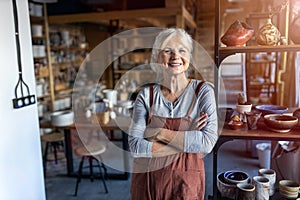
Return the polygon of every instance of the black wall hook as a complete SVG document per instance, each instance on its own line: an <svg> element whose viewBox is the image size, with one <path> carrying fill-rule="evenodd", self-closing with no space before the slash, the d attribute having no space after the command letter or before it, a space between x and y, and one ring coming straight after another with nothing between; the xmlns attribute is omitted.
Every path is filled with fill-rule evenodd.
<svg viewBox="0 0 300 200"><path fill-rule="evenodd" d="M17 9L16 0L13 0L13 11L14 17L15 33L16 45L18 62L19 78L19 79L16 86L15 87L15 98L11 101L13 101L13 106L15 109L24 107L30 105L35 104L36 102L36 100L35 95L30 95L30 91L28 86L24 81L22 75L22 69L21 54L20 47L19 34L18 13ZM27 94L25 97L23 87L25 87L27 92ZM21 95L19 98L18 95L18 88L20 91Z"/></svg>

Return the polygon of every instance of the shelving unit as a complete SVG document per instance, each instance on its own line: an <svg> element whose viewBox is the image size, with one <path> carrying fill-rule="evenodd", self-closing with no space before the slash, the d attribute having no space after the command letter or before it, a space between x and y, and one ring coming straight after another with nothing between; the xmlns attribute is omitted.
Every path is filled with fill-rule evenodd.
<svg viewBox="0 0 300 200"><path fill-rule="evenodd" d="M60 110L69 109L71 105L71 95L76 76L80 66L88 53L89 50L86 42L84 33L81 27L72 25L57 25L51 24L49 27L50 47L52 65L54 88L54 105L53 110Z"/></svg>
<svg viewBox="0 0 300 200"><path fill-rule="evenodd" d="M49 41L49 34L47 12L47 8L45 3L43 4L34 2L30 2L30 19L32 30L32 39L33 55L35 74L37 86L36 85L37 91L36 90L37 95L38 103L39 118L43 118L44 115L53 111L53 102L54 96L53 87L52 70Z"/></svg>
<svg viewBox="0 0 300 200"><path fill-rule="evenodd" d="M166 7L156 8L150 8L126 10L111 11L101 12L85 13L62 15L49 16L49 20L50 24L82 23L99 23L115 30L119 30L119 28L128 29L143 27L169 27L174 26L187 29L192 35L196 35L197 27L195 20L195 15L194 11L196 8L195 1L191 0L165 0L164 5ZM107 84L108 88L113 88L121 76L126 73L127 69L121 69L123 64L124 64L122 60L128 61L134 66L136 62L131 63L131 60L127 58L137 56L141 52L133 52L127 55L122 55L113 65L109 70L110 75ZM120 54L116 54L112 52L113 56L120 56ZM110 34L113 35L117 32L111 31ZM144 56L148 53L145 49ZM115 47L119 48L117 45Z"/></svg>
<svg viewBox="0 0 300 200"><path fill-rule="evenodd" d="M268 46L260 46L252 44L251 46L233 47L221 47L220 42L220 28L219 30L220 22L220 0L215 0L216 9L215 16L215 48L214 50L215 54L214 58L218 69L215 74L216 94L218 100L218 77L219 73L218 71L221 64L226 57L239 53L245 53L250 55L253 53L259 53L263 52L268 53L278 53L283 54L287 52L296 51L300 51L300 45L290 45ZM247 139L251 138L251 140L259 139L260 140L278 140L282 139L277 136L281 134L276 134L276 137L271 137L269 133L263 134L260 136L255 135L250 137L241 132L236 132L223 130L221 133L222 138L214 148L214 156L213 161L214 165L213 172L213 196L210 196L210 199L220 199L220 196L218 195L217 182L217 167L218 159L217 155L218 149L222 144L228 141L235 139ZM285 70L286 66L283 60L283 64L279 68L277 72L276 77L277 83L283 83L281 79L281 75ZM283 140L297 140L292 136L284 136ZM276 91L278 95L283 96L284 91L282 86L280 90ZM285 23L288 27L289 14L287 10L286 15L286 21ZM279 104L282 104L282 98L281 96ZM227 138L227 134L230 135L229 139ZM288 36L288 31L284 33ZM267 62L269 65L270 61ZM280 56L285 56L284 54ZM271 63L274 61L272 59ZM260 64L262 64L260 60ZM287 30L287 28L284 29Z"/></svg>
<svg viewBox="0 0 300 200"><path fill-rule="evenodd" d="M111 50L113 52L114 60L117 60L112 63L113 69L113 85L115 86L120 80L122 85L123 90L128 90L134 80L138 85L146 81L153 80L155 79L155 73L151 69L149 63L152 49L150 48L154 42L155 37L157 33L156 31L151 31L147 33L139 33L139 29L135 29L113 36ZM125 53L121 50L130 51ZM127 91L119 91L122 92L129 92ZM149 48L144 48L148 46Z"/></svg>

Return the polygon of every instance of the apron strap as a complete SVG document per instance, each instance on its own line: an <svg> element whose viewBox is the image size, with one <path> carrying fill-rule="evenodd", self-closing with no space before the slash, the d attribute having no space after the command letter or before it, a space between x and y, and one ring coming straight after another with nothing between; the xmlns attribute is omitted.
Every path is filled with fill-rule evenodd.
<svg viewBox="0 0 300 200"><path fill-rule="evenodd" d="M197 99L197 97L201 88L205 82L206 81L201 81L197 86L197 87L195 91L195 95L191 104L187 113L187 116L191 116L190 115L194 107L195 103Z"/></svg>
<svg viewBox="0 0 300 200"><path fill-rule="evenodd" d="M147 121L147 124L151 123L150 122L150 120L152 116L152 108L154 100L153 95L154 97L154 86L152 86L154 85L150 86L149 90L150 88L149 106L150 105L149 113Z"/></svg>

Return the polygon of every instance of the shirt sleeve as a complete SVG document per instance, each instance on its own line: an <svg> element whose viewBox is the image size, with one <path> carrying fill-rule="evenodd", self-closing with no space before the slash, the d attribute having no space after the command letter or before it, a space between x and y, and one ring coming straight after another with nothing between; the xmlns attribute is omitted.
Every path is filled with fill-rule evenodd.
<svg viewBox="0 0 300 200"><path fill-rule="evenodd" d="M144 139L144 134L146 127L148 112L146 101L149 101L149 95L145 95L149 93L145 91L150 89L149 88L141 91L138 95L135 102L133 111L132 120L129 130L129 134L128 139L129 147L133 157L151 157L152 155L151 151L153 142L147 141L149 140Z"/></svg>
<svg viewBox="0 0 300 200"><path fill-rule="evenodd" d="M196 130L189 130L185 132L184 145L184 151L188 153L201 153L206 154L211 152L218 138L218 124L216 106L215 96L213 86L207 83L205 83L202 87L198 95L198 105L194 108L199 109L203 112L207 113L208 115L207 125L200 131Z"/></svg>

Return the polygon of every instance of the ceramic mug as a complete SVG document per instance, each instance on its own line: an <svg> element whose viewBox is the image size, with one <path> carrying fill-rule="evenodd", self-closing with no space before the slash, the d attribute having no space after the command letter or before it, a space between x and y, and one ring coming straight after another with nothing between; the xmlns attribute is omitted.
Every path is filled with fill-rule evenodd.
<svg viewBox="0 0 300 200"><path fill-rule="evenodd" d="M235 199L238 200L251 200L255 199L255 186L253 184L243 183L238 183L237 186L236 191L236 195Z"/></svg>
<svg viewBox="0 0 300 200"><path fill-rule="evenodd" d="M254 176L253 179L253 183L256 189L255 191L256 197L256 199L263 200L269 200L270 188L270 182L268 178L261 176Z"/></svg>
<svg viewBox="0 0 300 200"><path fill-rule="evenodd" d="M259 169L258 174L258 175L268 178L270 182L270 196L273 196L275 192L275 186L276 178L276 174L275 170L263 168L261 169Z"/></svg>

